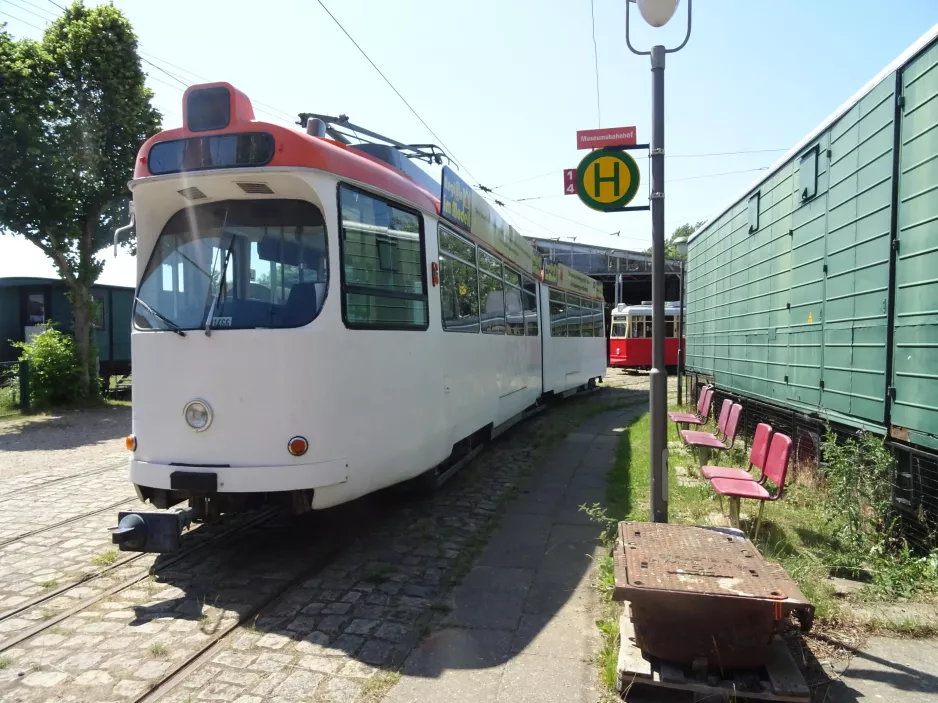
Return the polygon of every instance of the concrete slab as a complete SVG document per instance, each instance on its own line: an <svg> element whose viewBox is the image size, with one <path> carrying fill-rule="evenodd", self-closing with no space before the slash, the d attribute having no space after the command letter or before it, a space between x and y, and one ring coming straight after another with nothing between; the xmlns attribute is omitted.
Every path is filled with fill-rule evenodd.
<svg viewBox="0 0 938 703"><path fill-rule="evenodd" d="M505 567L475 566L466 576L461 583L463 587L471 588L498 593L526 593L536 573L533 569L525 569Z"/></svg>
<svg viewBox="0 0 938 703"><path fill-rule="evenodd" d="M477 561L477 565L520 568L533 568L538 564L543 553L552 522L549 516L525 514L508 514L503 519L501 525Z"/></svg>
<svg viewBox="0 0 938 703"><path fill-rule="evenodd" d="M938 695L938 643L934 640L908 640L877 637L869 640L862 650L847 662L835 667L836 672L844 667L840 678L831 685L829 699L834 703L854 703L858 701L879 700L900 703L932 703Z"/></svg>
<svg viewBox="0 0 938 703"><path fill-rule="evenodd" d="M519 592L482 590L462 585L455 589L453 596L453 609L444 619L444 624L458 627L513 630L518 626L526 596L524 592Z"/></svg>
<svg viewBox="0 0 938 703"><path fill-rule="evenodd" d="M578 660L556 656L521 654L513 658L506 666L496 701L500 703L593 703L599 698L594 682L596 677L591 665Z"/></svg>
<svg viewBox="0 0 938 703"><path fill-rule="evenodd" d="M510 633L490 630L473 630L450 628L433 633L409 656L402 670L403 678L386 696L385 703L425 703L432 701L479 703L494 703L502 672L497 668L508 656L512 637Z"/></svg>
<svg viewBox="0 0 938 703"><path fill-rule="evenodd" d="M559 656L580 660L589 659L601 645L601 638L597 629L594 625L595 612L590 603L578 602L575 597L569 601L555 614L523 615L511 644L512 653L516 653Z"/></svg>

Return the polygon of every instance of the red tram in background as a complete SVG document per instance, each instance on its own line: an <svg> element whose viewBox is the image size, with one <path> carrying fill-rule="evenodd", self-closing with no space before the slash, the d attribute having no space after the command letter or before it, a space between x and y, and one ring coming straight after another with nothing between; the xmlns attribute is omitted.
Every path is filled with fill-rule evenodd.
<svg viewBox="0 0 938 703"><path fill-rule="evenodd" d="M609 347L609 366L630 369L649 369L652 365L652 309L650 301L645 301L640 305L628 306L620 303L612 312L611 317ZM665 365L673 368L678 362L680 319L682 312L680 302L665 302Z"/></svg>

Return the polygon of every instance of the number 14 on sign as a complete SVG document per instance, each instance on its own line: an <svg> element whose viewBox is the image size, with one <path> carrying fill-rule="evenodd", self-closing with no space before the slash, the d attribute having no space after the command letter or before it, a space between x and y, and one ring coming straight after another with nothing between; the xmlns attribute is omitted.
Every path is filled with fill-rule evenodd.
<svg viewBox="0 0 938 703"><path fill-rule="evenodd" d="M574 195L578 193L577 186L577 169L564 169L564 191L566 195L574 194Z"/></svg>

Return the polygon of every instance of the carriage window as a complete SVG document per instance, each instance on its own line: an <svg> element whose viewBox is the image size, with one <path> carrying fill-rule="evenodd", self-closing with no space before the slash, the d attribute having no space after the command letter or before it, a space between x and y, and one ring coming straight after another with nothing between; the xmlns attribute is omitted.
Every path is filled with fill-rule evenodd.
<svg viewBox="0 0 938 703"><path fill-rule="evenodd" d="M481 316L481 327L483 333L504 334L506 330L505 298L501 276L501 261L479 249L478 253L480 270L479 283L479 293Z"/></svg>
<svg viewBox="0 0 938 703"><path fill-rule="evenodd" d="M91 294L94 302L94 317L92 321L92 327L95 329L101 330L105 329L105 300L103 295L97 294Z"/></svg>
<svg viewBox="0 0 938 703"><path fill-rule="evenodd" d="M580 297L567 294L566 298L567 304L567 337L581 337L580 318Z"/></svg>
<svg viewBox="0 0 938 703"><path fill-rule="evenodd" d="M595 314L594 321L595 328L594 329L594 336L601 337L605 337L604 312L604 307L602 301L598 301L594 303Z"/></svg>
<svg viewBox="0 0 938 703"><path fill-rule="evenodd" d="M420 215L348 186L339 185L343 278L343 316L349 328L427 329L428 323L426 277L423 262L423 235Z"/></svg>
<svg viewBox="0 0 938 703"><path fill-rule="evenodd" d="M523 295L521 288L521 275L505 266L504 271L504 283L505 307L508 335L524 336L525 330Z"/></svg>
<svg viewBox="0 0 938 703"><path fill-rule="evenodd" d="M665 335L667 338L671 338L675 337L675 317L670 315L665 317Z"/></svg>
<svg viewBox="0 0 938 703"><path fill-rule="evenodd" d="M440 257L440 291L443 328L450 331L471 332L479 332L478 274L475 264L475 245L441 227L439 231Z"/></svg>
<svg viewBox="0 0 938 703"><path fill-rule="evenodd" d="M595 324L594 320L595 314L594 306L592 301L582 298L580 311L581 313L581 336L586 337L590 337L594 336L594 330Z"/></svg>
<svg viewBox="0 0 938 703"><path fill-rule="evenodd" d="M564 293L551 289L549 292L549 307L551 323L551 337L562 337L566 336L566 306Z"/></svg>
<svg viewBox="0 0 938 703"><path fill-rule="evenodd" d="M626 338L626 333L627 323L617 318L612 321L610 336L612 338Z"/></svg>
<svg viewBox="0 0 938 703"><path fill-rule="evenodd" d="M646 335L646 316L640 315L631 315L631 323L630 338L644 338L651 335Z"/></svg>
<svg viewBox="0 0 938 703"><path fill-rule="evenodd" d="M537 285L535 281L525 276L523 282L524 311L525 329L526 336L538 336L539 332L537 310Z"/></svg>

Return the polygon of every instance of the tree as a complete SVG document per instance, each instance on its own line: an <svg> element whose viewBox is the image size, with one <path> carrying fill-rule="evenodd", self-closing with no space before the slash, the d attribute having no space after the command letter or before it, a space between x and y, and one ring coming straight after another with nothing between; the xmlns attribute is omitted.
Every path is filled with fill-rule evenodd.
<svg viewBox="0 0 938 703"><path fill-rule="evenodd" d="M688 237L703 225L707 221L699 221L693 225L686 223L676 228L665 243L665 254L666 258L675 259L681 259L686 257L679 254L676 246L673 241L680 237ZM652 254L652 248L647 248L644 253Z"/></svg>
<svg viewBox="0 0 938 703"><path fill-rule="evenodd" d="M96 361L91 334L93 303L89 289L103 270L103 262L95 255L111 243L115 226L127 217L127 182L132 176L136 152L144 141L159 130L160 114L151 106L152 92L145 87L135 35L128 20L112 5L87 8L78 0L47 28L41 41L14 38L0 25L0 176L0 229L25 237L49 256L68 288L74 312L73 331L80 368L79 386L83 397L98 391L90 381L96 374Z"/></svg>

